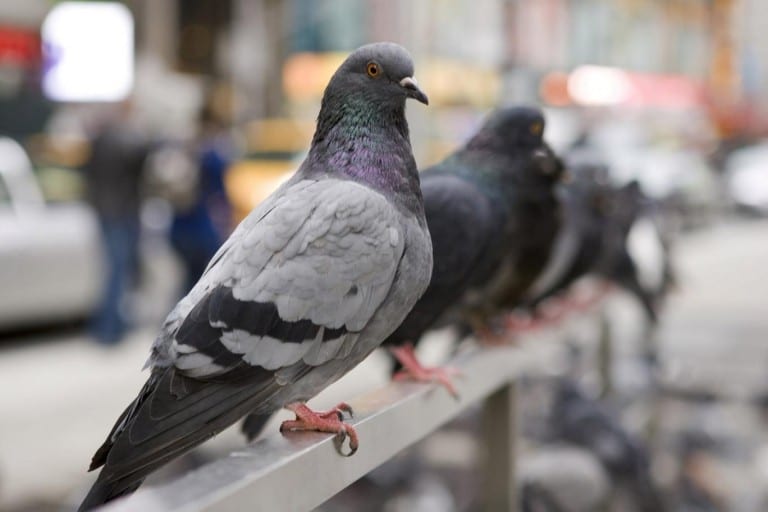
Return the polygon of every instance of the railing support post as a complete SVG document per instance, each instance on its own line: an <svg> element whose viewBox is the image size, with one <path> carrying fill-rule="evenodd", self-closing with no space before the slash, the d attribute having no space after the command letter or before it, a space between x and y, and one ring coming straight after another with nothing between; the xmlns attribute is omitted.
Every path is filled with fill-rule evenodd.
<svg viewBox="0 0 768 512"><path fill-rule="evenodd" d="M605 398L611 395L613 391L613 377L612 373L613 353L613 330L608 317L604 309L599 314L599 330L598 360L597 365L601 380L601 386L600 397Z"/></svg>
<svg viewBox="0 0 768 512"><path fill-rule="evenodd" d="M486 398L483 405L482 422L482 439L485 445L484 454L482 496L482 510L492 512L513 512L518 510L517 497L517 486L515 474L517 433L515 383L511 382Z"/></svg>

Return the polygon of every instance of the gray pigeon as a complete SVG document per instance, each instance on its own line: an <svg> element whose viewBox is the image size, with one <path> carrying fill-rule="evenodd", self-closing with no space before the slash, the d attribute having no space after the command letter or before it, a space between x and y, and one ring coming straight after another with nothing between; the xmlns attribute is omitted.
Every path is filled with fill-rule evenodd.
<svg viewBox="0 0 768 512"><path fill-rule="evenodd" d="M303 403L342 376L375 349L400 323L428 285L432 264L431 244L425 220L419 178L412 153L404 111L406 98L429 102L413 77L413 62L405 49L391 42L363 46L350 55L333 76L325 92L309 154L294 176L261 204L237 228L209 264L199 282L170 313L154 345L148 364L152 372L137 398L125 410L92 461L90 470L105 466L79 509L87 510L134 491L151 471L218 433L250 412L266 414L285 407L296 413L296 420L285 422L280 430L316 430L349 436L352 454L358 445L354 429L340 420L344 404L326 413L314 413Z"/></svg>

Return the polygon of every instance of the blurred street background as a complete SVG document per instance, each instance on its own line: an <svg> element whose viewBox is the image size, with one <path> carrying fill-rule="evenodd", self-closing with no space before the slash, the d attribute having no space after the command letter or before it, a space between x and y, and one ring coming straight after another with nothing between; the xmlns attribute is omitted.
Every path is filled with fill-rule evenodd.
<svg viewBox="0 0 768 512"><path fill-rule="evenodd" d="M4 0L0 1L0 510L70 510L88 485L87 463L114 420L146 378L140 371L162 319L195 280L236 223L296 169L309 145L322 93L328 79L350 50L371 41L394 40L413 53L418 81L431 100L428 108L408 106L412 145L420 169L438 161L467 139L493 107L516 104L541 105L547 117L545 137L560 155L588 153L607 173L606 180L616 188L636 182L652 205L675 268L674 286L655 328L645 324L638 306L618 292L609 314L617 342L611 368L611 389L601 391L620 422L649 446L654 477L678 511L768 511L768 180L768 2L761 0L167 0L90 1ZM361 510L361 494L370 510L472 510L473 438L462 421L409 452L421 457L407 485L381 474L329 502L321 510ZM387 383L389 362L379 353L318 399L329 403ZM238 432L228 431L183 464L190 467L242 445ZM614 496L604 510L637 510ZM461 455L446 460L442 445Z"/></svg>

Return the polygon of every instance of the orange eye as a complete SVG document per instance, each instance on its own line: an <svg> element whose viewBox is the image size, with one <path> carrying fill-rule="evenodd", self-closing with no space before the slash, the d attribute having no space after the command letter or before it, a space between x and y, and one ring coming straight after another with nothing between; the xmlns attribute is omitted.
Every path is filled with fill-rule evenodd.
<svg viewBox="0 0 768 512"><path fill-rule="evenodd" d="M380 73L380 68L378 64L374 62L369 62L366 67L367 74L371 77L374 78L378 77Z"/></svg>

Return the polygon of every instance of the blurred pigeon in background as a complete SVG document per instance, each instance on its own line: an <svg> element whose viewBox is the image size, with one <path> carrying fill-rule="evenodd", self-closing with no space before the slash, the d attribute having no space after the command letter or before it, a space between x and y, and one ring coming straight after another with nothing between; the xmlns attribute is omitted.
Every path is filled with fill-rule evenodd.
<svg viewBox="0 0 768 512"><path fill-rule="evenodd" d="M432 253L404 110L407 97L428 103L413 77L413 64L406 50L390 42L359 47L337 70L325 91L316 130L308 156L295 175L249 215L216 254L198 283L169 315L149 357L151 375L136 399L128 406L93 459L90 470L105 466L80 509L87 510L135 490L150 472L226 428L250 412L267 414L285 406L296 414L296 420L284 422L280 430L316 430L349 436L351 453L358 447L354 429L341 421L346 404L325 413L313 412L303 403L358 364L394 330L427 287L431 271Z"/></svg>
<svg viewBox="0 0 768 512"><path fill-rule="evenodd" d="M598 458L615 484L626 489L638 511L645 512L661 512L667 509L662 496L652 478L649 455L645 447L622 426L600 402L589 397L569 378L556 379L556 393L550 417L550 425L555 439L586 448Z"/></svg>
<svg viewBox="0 0 768 512"><path fill-rule="evenodd" d="M607 182L607 169L599 163L593 162L569 162L570 181L560 191L563 207L563 222L547 266L530 290L530 298L526 304L534 308L547 299L564 291L577 280L586 275L596 267L601 257L605 232L607 202L610 192Z"/></svg>
<svg viewBox="0 0 768 512"><path fill-rule="evenodd" d="M660 204L646 195L638 182L633 181L620 188L614 196L615 210L626 215L625 228L627 233L625 245L627 257L632 262L632 266L618 264L613 270L612 279L626 290L635 295L642 304L650 318L650 309L658 313L666 297L677 284L677 280L672 259L672 249L670 236L665 228Z"/></svg>
<svg viewBox="0 0 768 512"><path fill-rule="evenodd" d="M673 278L668 245L662 237L650 214L649 200L634 181L620 188L609 184L608 170L600 160L583 152L569 156L568 167L573 179L562 190L564 222L546 269L533 286L526 302L528 307L535 308L548 299L565 291L579 279L588 275L598 276L623 288L636 297L651 322L656 323L661 300L670 288Z"/></svg>

